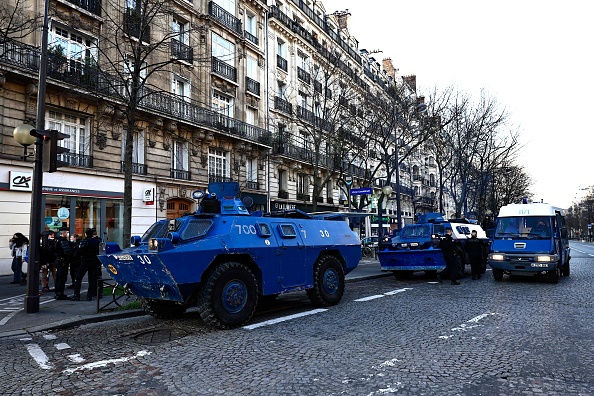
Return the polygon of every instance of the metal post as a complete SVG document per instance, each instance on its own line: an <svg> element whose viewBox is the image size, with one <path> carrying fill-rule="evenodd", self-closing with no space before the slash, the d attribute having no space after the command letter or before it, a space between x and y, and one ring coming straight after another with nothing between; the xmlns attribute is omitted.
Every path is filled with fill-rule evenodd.
<svg viewBox="0 0 594 396"><path fill-rule="evenodd" d="M39 304L40 300L39 296L40 246L40 235L43 215L42 210L43 160L43 139L38 135L35 144L35 155L33 169L33 179L31 200L30 221L30 250L27 271L28 272L26 294L24 302L24 308L26 313L35 313L39 311ZM45 126L45 106L47 62L48 26L49 0L44 0L44 16L38 84L36 131L44 130Z"/></svg>
<svg viewBox="0 0 594 396"><path fill-rule="evenodd" d="M401 207L400 186L399 167L399 163L398 142L395 136L395 168L396 196L397 216L398 230L402 229L401 216Z"/></svg>

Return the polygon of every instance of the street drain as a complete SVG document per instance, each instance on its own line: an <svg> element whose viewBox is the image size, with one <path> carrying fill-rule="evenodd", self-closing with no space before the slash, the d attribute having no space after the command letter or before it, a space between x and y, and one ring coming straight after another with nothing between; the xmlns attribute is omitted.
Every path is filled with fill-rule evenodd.
<svg viewBox="0 0 594 396"><path fill-rule="evenodd" d="M137 342L143 344L157 344L164 343L179 339L187 335L188 333L187 331L180 329L159 329L155 330L152 330L139 333L133 336L132 339Z"/></svg>

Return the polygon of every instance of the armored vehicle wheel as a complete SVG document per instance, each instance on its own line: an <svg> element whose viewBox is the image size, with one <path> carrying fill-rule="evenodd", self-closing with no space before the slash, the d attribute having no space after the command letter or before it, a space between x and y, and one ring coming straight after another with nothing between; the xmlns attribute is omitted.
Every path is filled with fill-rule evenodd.
<svg viewBox="0 0 594 396"><path fill-rule="evenodd" d="M503 271L502 269L498 269L494 268L492 269L494 280L497 281L502 281L503 277Z"/></svg>
<svg viewBox="0 0 594 396"><path fill-rule="evenodd" d="M176 303L172 301L168 301L148 299L141 298L141 303L145 312L157 318L162 319L168 319L173 318L179 316L185 312L187 308L187 306Z"/></svg>
<svg viewBox="0 0 594 396"><path fill-rule="evenodd" d="M563 267L562 270L562 275L565 276L570 276L570 264L569 259Z"/></svg>
<svg viewBox="0 0 594 396"><path fill-rule="evenodd" d="M548 279L550 283L555 284L559 282L560 273L560 269L558 267L548 272Z"/></svg>
<svg viewBox="0 0 594 396"><path fill-rule="evenodd" d="M328 255L319 257L314 266L314 287L307 290L307 294L311 302L317 306L330 306L339 303L344 293L345 281L344 271L340 262L334 256Z"/></svg>
<svg viewBox="0 0 594 396"><path fill-rule="evenodd" d="M243 264L236 262L227 262L219 265L210 273L205 282L200 294L198 308L201 318L209 325L223 329L236 327L248 321L255 311L258 299L258 287L256 279L251 270Z"/></svg>

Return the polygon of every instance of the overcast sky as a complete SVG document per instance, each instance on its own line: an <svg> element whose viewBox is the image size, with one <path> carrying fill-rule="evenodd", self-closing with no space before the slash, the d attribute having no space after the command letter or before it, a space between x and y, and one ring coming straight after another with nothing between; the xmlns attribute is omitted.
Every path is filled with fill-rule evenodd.
<svg viewBox="0 0 594 396"><path fill-rule="evenodd" d="M581 189L594 185L594 113L594 24L591 20L594 14L594 3L588 0L541 1L533 0L503 0L495 1L459 0L427 0L423 1L399 0L323 0L327 13L348 9L352 15L350 32L359 42L359 48L384 51L373 56L378 60L390 57L401 75L416 74L419 90L452 86L477 99L482 88L511 114L511 122L520 128L522 147L518 162L533 179L534 200L546 202L566 208L585 192Z"/></svg>

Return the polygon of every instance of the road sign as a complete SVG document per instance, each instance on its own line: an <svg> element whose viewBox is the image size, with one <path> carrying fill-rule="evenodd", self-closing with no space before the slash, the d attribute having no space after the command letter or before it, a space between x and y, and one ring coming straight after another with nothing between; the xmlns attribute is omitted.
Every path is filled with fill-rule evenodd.
<svg viewBox="0 0 594 396"><path fill-rule="evenodd" d="M351 189L350 191L351 195L370 195L373 193L372 188L368 187L369 188L359 188Z"/></svg>
<svg viewBox="0 0 594 396"><path fill-rule="evenodd" d="M353 182L352 176L348 175L345 178L345 184L350 187L352 184L352 180Z"/></svg>

